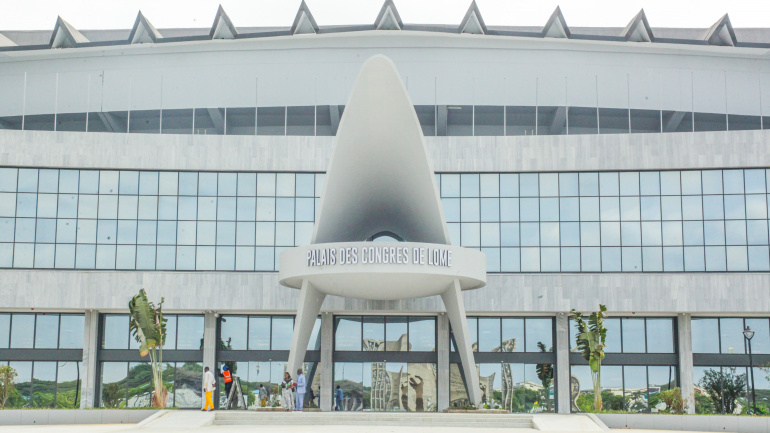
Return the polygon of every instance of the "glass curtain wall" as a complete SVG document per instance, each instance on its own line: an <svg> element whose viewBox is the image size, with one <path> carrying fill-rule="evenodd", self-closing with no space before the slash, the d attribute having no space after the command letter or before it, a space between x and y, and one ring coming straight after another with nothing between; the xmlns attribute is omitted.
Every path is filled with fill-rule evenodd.
<svg viewBox="0 0 770 433"><path fill-rule="evenodd" d="M247 406L251 409L267 407L279 407L281 403L281 391L279 385L282 380L289 354L293 331L295 317L284 315L224 315L219 317L219 346L217 350L217 363L215 375L221 374L221 368L226 365L231 372L238 377L247 400ZM309 390L305 402L307 407L319 407L319 390L321 382L320 357L320 326L321 320L319 316L315 322L308 345L303 370L307 380ZM227 398L224 388L224 383L220 378L219 407L224 407ZM263 403L258 397L259 389L262 384L267 389L269 396ZM290 372L291 378L296 379L296 372Z"/></svg>
<svg viewBox="0 0 770 433"><path fill-rule="evenodd" d="M770 373L766 366L770 364L770 319L766 317L693 317L692 322L692 337L696 409L696 413L741 414L748 413L754 403L752 399L752 385L756 398L757 413L770 414L770 388L768 384ZM749 355L749 346L743 332L747 326L755 333L751 340L751 359ZM751 365L753 365L753 385L752 380Z"/></svg>
<svg viewBox="0 0 770 433"><path fill-rule="evenodd" d="M113 408L150 407L153 389L152 380L152 370L148 355L142 358L139 354L139 344L130 333L129 326L130 316L126 314L102 314L100 320L100 354L98 391L100 398L100 407ZM168 406L182 408L202 408L202 391L204 315L181 315L165 314L167 335L163 350L163 379L169 393Z"/></svg>
<svg viewBox="0 0 770 433"><path fill-rule="evenodd" d="M397 411L420 412L437 410L436 317L402 316L339 316L335 318L334 367L334 393L340 387L343 396L339 402L334 397L334 407L344 411Z"/></svg>
<svg viewBox="0 0 770 433"><path fill-rule="evenodd" d="M0 313L0 365L9 365L17 375L15 379L15 388L8 397L5 408L48 408L71 409L80 407L81 391L82 358L82 351L84 339L84 316L80 314L34 313Z"/></svg>
<svg viewBox="0 0 770 433"><path fill-rule="evenodd" d="M668 413L672 410L665 402L666 392L677 388L679 383L677 369L678 360L676 352L676 329L674 319L665 317L612 317L605 319L606 335L605 358L602 363L601 378L603 406L607 410L619 410L643 413ZM574 321L570 319L571 408L573 412L592 412L594 393L590 368L576 347L577 329Z"/></svg>
<svg viewBox="0 0 770 433"><path fill-rule="evenodd" d="M484 408L501 409L511 412L555 412L555 383L554 322L552 317L467 317L472 348L475 353L476 365L482 396L482 404ZM465 407L470 403L467 392L467 386L456 348L453 334L450 328L450 405L454 407Z"/></svg>

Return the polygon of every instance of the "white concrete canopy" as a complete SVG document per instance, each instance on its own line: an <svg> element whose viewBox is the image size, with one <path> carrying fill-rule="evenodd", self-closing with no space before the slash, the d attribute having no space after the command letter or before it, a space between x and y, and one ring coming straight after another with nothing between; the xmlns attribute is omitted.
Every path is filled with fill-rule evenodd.
<svg viewBox="0 0 770 433"><path fill-rule="evenodd" d="M317 33L319 32L319 28L313 16L304 0L303 0L300 6L290 31L290 34L302 34Z"/></svg>
<svg viewBox="0 0 770 433"><path fill-rule="evenodd" d="M542 36L549 38L570 38L571 33L562 13L559 6L557 6L542 30Z"/></svg>
<svg viewBox="0 0 770 433"><path fill-rule="evenodd" d="M629 23L621 33L621 36L625 38L626 41L637 42L654 42L655 39L643 9L629 22Z"/></svg>
<svg viewBox="0 0 770 433"><path fill-rule="evenodd" d="M280 284L301 289L287 368L293 374L303 361L314 324L327 294L373 300L392 300L440 295L447 311L461 360L471 402L478 405L482 397L468 330L461 291L486 285L486 257L482 252L451 245L435 178L418 118L405 87L393 62L383 55L376 55L365 62L354 85L341 120L323 190L311 245L286 249L280 256ZM382 232L404 242L366 242Z"/></svg>
<svg viewBox="0 0 770 433"><path fill-rule="evenodd" d="M475 34L487 34L487 28L481 15L479 8L474 0L471 4L458 28L460 33Z"/></svg>
<svg viewBox="0 0 770 433"><path fill-rule="evenodd" d="M394 3L393 0L386 0L381 9L375 21L374 27L378 30L403 30L403 23Z"/></svg>
<svg viewBox="0 0 770 433"><path fill-rule="evenodd" d="M728 14L724 14L714 25L707 30L704 40L710 45L729 46L735 46L737 43L737 39L729 18Z"/></svg>

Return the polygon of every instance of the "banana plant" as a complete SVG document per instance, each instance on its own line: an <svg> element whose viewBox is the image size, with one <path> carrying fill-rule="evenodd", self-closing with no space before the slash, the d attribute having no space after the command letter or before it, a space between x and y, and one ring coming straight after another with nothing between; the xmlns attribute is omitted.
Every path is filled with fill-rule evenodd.
<svg viewBox="0 0 770 433"><path fill-rule="evenodd" d="M549 363L545 363L543 364L536 364L536 372L538 377L541 381L544 391L544 398L546 411L550 413L550 388L554 375L553 366ZM553 348L547 350L545 344L538 342L537 347L541 353L552 352Z"/></svg>
<svg viewBox="0 0 770 433"><path fill-rule="evenodd" d="M145 290L141 289L139 293L131 299L129 303L130 317L130 329L134 337L139 344L140 357L150 356L153 379L154 392L152 398L152 406L162 408L166 406L169 397L168 392L163 382L162 346L164 345L166 336L166 323L167 319L163 318L162 308L164 297L157 306L148 300Z"/></svg>
<svg viewBox="0 0 770 433"><path fill-rule="evenodd" d="M591 313L586 322L581 313L571 309L571 316L575 321L578 332L576 339L576 345L582 356L589 364L591 372L594 391L594 409L597 411L603 411L603 404L601 394L601 362L605 355L604 351L606 334L607 330L604 326L604 320L607 316L605 313L607 309L605 305L599 305L599 311Z"/></svg>

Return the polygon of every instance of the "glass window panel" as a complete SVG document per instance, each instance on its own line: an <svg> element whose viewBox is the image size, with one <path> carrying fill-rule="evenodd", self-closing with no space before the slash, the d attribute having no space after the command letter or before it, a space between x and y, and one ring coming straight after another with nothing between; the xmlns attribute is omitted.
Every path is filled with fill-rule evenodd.
<svg viewBox="0 0 770 433"><path fill-rule="evenodd" d="M697 195L701 194L701 171L682 171L681 173L682 195Z"/></svg>
<svg viewBox="0 0 770 433"><path fill-rule="evenodd" d="M559 223L540 223L540 246L559 246L559 241L560 237L559 230Z"/></svg>
<svg viewBox="0 0 770 433"><path fill-rule="evenodd" d="M703 196L703 201L704 219L709 220L724 219L724 209L723 196L719 195L711 195L709 196Z"/></svg>
<svg viewBox="0 0 770 433"><path fill-rule="evenodd" d="M468 336L469 342L471 347L474 352L478 352L478 317L467 317L468 332Z"/></svg>
<svg viewBox="0 0 770 433"><path fill-rule="evenodd" d="M601 254L602 272L618 272L622 270L621 255L621 249L618 247L603 247L601 250Z"/></svg>
<svg viewBox="0 0 770 433"><path fill-rule="evenodd" d="M174 172L159 172L159 185L158 187L160 195L177 195L178 189L179 174Z"/></svg>
<svg viewBox="0 0 770 433"><path fill-rule="evenodd" d="M579 187L581 196L598 196L599 192L598 173L579 173Z"/></svg>
<svg viewBox="0 0 770 433"><path fill-rule="evenodd" d="M599 221L599 199L594 197L580 197L580 221Z"/></svg>
<svg viewBox="0 0 770 433"><path fill-rule="evenodd" d="M255 270L260 271L271 271L275 269L274 260L274 248L270 247L256 247L255 250Z"/></svg>
<svg viewBox="0 0 770 433"><path fill-rule="evenodd" d="M681 201L681 197L677 196L661 196L662 214L662 220L682 220Z"/></svg>
<svg viewBox="0 0 770 433"><path fill-rule="evenodd" d="M411 351L417 351L434 352L436 349L435 337L436 333L435 329L436 323L435 319L433 318L409 317L409 345Z"/></svg>
<svg viewBox="0 0 770 433"><path fill-rule="evenodd" d="M460 174L461 190L461 197L479 197L479 174Z"/></svg>
<svg viewBox="0 0 770 433"><path fill-rule="evenodd" d="M602 222L601 225L601 246L620 246L620 223L610 222Z"/></svg>
<svg viewBox="0 0 770 433"><path fill-rule="evenodd" d="M559 213L561 221L579 221L580 217L580 210L579 199L576 197L572 197L568 198L560 198L560 204Z"/></svg>
<svg viewBox="0 0 770 433"><path fill-rule="evenodd" d="M80 400L81 382L80 377L81 367L79 362L65 361L56 363L58 368L57 373L57 392L56 407L64 409L75 409L80 407Z"/></svg>
<svg viewBox="0 0 770 433"><path fill-rule="evenodd" d="M767 219L767 206L766 195L761 194L759 195L748 195L745 197L746 203L746 217L749 219Z"/></svg>
<svg viewBox="0 0 770 433"><path fill-rule="evenodd" d="M755 333L751 340L752 354L766 354L770 353L770 321L766 318L745 318L745 325L751 328Z"/></svg>
<svg viewBox="0 0 770 433"><path fill-rule="evenodd" d="M763 220L757 221L746 221L747 227L748 245L768 245L768 226L767 222Z"/></svg>
<svg viewBox="0 0 770 433"><path fill-rule="evenodd" d="M747 248L744 246L726 246L727 262L727 271L748 271L748 265Z"/></svg>
<svg viewBox="0 0 770 433"><path fill-rule="evenodd" d="M130 336L129 331L129 315L104 315L104 326L102 344L102 349L128 349L129 340Z"/></svg>
<svg viewBox="0 0 770 433"><path fill-rule="evenodd" d="M547 349L553 347L553 329L552 331L553 321L549 318L525 318L525 352L539 352L538 343L543 343Z"/></svg>
<svg viewBox="0 0 770 433"><path fill-rule="evenodd" d="M152 196L140 196L138 202L138 219L157 219L158 215L158 197ZM162 197L162 199L166 199L168 197ZM174 208L174 215L176 212Z"/></svg>
<svg viewBox="0 0 770 433"><path fill-rule="evenodd" d="M619 182L618 173L610 173L604 172L599 174L599 184L600 192L602 196L619 196Z"/></svg>
<svg viewBox="0 0 770 433"><path fill-rule="evenodd" d="M541 173L539 176L540 197L555 197L559 196L559 189L558 174L554 173Z"/></svg>
<svg viewBox="0 0 770 433"><path fill-rule="evenodd" d="M271 326L271 321L269 316L250 316L248 319L248 350L270 350Z"/></svg>
<svg viewBox="0 0 770 433"><path fill-rule="evenodd" d="M722 171L724 187L724 194L744 194L744 183L743 170L725 170Z"/></svg>
<svg viewBox="0 0 770 433"><path fill-rule="evenodd" d="M664 271L669 272L683 271L683 265L684 267L683 258L683 247L663 247L663 253Z"/></svg>
<svg viewBox="0 0 770 433"><path fill-rule="evenodd" d="M491 174L485 173L480 175L480 193L481 197L499 197L500 177L498 174Z"/></svg>
<svg viewBox="0 0 770 433"><path fill-rule="evenodd" d="M619 201L617 197L601 197L600 202L600 213L602 221L618 221L620 216L619 209Z"/></svg>
<svg viewBox="0 0 770 433"><path fill-rule="evenodd" d="M746 245L746 226L745 221L725 221L725 227L726 245Z"/></svg>
<svg viewBox="0 0 770 433"><path fill-rule="evenodd" d="M483 352L490 352L499 350L501 342L501 329L500 318L489 318L481 317L478 319L479 345L478 351Z"/></svg>
<svg viewBox="0 0 770 433"><path fill-rule="evenodd" d="M518 174L500 174L500 197L519 197L519 179ZM442 175L442 189L443 187L444 175Z"/></svg>
<svg viewBox="0 0 770 433"><path fill-rule="evenodd" d="M515 198L500 198L500 215L501 221L519 221L519 207L520 209L519 199Z"/></svg>
<svg viewBox="0 0 770 433"><path fill-rule="evenodd" d="M643 318L621 318L622 334L623 353L643 353L646 351L645 338L645 323Z"/></svg>
<svg viewBox="0 0 770 433"><path fill-rule="evenodd" d="M381 316L363 316L363 351L385 351L385 318Z"/></svg>
<svg viewBox="0 0 770 433"><path fill-rule="evenodd" d="M82 315L62 314L60 319L59 334L59 348L64 349L79 349L83 347L84 329L84 316Z"/></svg>
<svg viewBox="0 0 770 433"><path fill-rule="evenodd" d="M624 378L624 391L625 409L631 412L644 413L648 411L648 393L647 370L647 366L623 366Z"/></svg>
<svg viewBox="0 0 770 433"><path fill-rule="evenodd" d="M55 218L57 213L57 194L39 194L37 198L37 217L46 217Z"/></svg>
<svg viewBox="0 0 770 433"><path fill-rule="evenodd" d="M541 248L541 272L559 272L561 268L560 267L560 250L557 248Z"/></svg>
<svg viewBox="0 0 770 433"><path fill-rule="evenodd" d="M539 223L521 223L521 246L540 246L539 229Z"/></svg>
<svg viewBox="0 0 770 433"><path fill-rule="evenodd" d="M37 208L37 194L18 194L16 197L16 217L35 217ZM6 212L6 216L13 216L12 212ZM8 198L12 198L11 194Z"/></svg>
<svg viewBox="0 0 770 433"><path fill-rule="evenodd" d="M683 224L683 241L684 245L704 245L703 223L699 221L684 221Z"/></svg>
<svg viewBox="0 0 770 433"><path fill-rule="evenodd" d="M750 246L748 249L748 266L750 271L765 271L770 270L770 251L767 246Z"/></svg>
<svg viewBox="0 0 770 433"><path fill-rule="evenodd" d="M541 198L540 201L540 221L559 221L559 198ZM523 200L529 200L528 198Z"/></svg>
<svg viewBox="0 0 770 433"><path fill-rule="evenodd" d="M726 254L725 247L709 247L705 247L706 261L706 271L722 271L726 270Z"/></svg>
<svg viewBox="0 0 770 433"><path fill-rule="evenodd" d="M561 272L580 272L580 248L567 248L563 247L561 250Z"/></svg>
<svg viewBox="0 0 770 433"><path fill-rule="evenodd" d="M500 236L500 242L502 246L519 246L519 223L502 223L500 226L501 235Z"/></svg>
<svg viewBox="0 0 770 433"><path fill-rule="evenodd" d="M478 222L480 218L480 204L479 199L473 198L460 198L461 217L461 221L466 222Z"/></svg>
<svg viewBox="0 0 770 433"><path fill-rule="evenodd" d="M683 219L688 220L699 220L703 219L702 204L702 196L683 196L682 199L682 207Z"/></svg>
<svg viewBox="0 0 770 433"><path fill-rule="evenodd" d="M56 349L58 346L59 314L38 314L36 318L35 343L35 349Z"/></svg>
<svg viewBox="0 0 770 433"><path fill-rule="evenodd" d="M404 351L408 350L408 340L407 317L390 316L386 318L386 331L385 335L386 341L386 351Z"/></svg>
<svg viewBox="0 0 770 433"><path fill-rule="evenodd" d="M745 206L745 199L743 195L724 195L725 219L746 219Z"/></svg>
<svg viewBox="0 0 770 433"><path fill-rule="evenodd" d="M660 172L639 172L640 180L640 187L641 195L645 195L649 196L660 195Z"/></svg>
<svg viewBox="0 0 770 433"><path fill-rule="evenodd" d="M232 316L228 315L222 317L220 320L220 329L221 339L224 345L225 350L247 350L247 330L248 325L246 316Z"/></svg>
<svg viewBox="0 0 770 433"><path fill-rule="evenodd" d="M289 350L291 345L292 336L294 324L294 317L290 316L272 316L271 337L272 340L271 345L271 350Z"/></svg>
<svg viewBox="0 0 770 433"><path fill-rule="evenodd" d="M12 314L10 348L33 348L35 323L35 314Z"/></svg>
<svg viewBox="0 0 770 433"><path fill-rule="evenodd" d="M520 352L524 350L524 318L502 318L502 341L501 352Z"/></svg>
<svg viewBox="0 0 770 433"><path fill-rule="evenodd" d="M494 222L500 220L500 212L499 199L495 198L482 198L480 201L480 213L482 222ZM453 200L451 199L445 199L448 200Z"/></svg>
<svg viewBox="0 0 770 433"><path fill-rule="evenodd" d="M559 173L559 192L561 197L570 196L579 196L578 181L578 173Z"/></svg>
<svg viewBox="0 0 770 433"><path fill-rule="evenodd" d="M351 317L336 317L335 336L335 350L340 351L361 351L362 331L361 317L349 316Z"/></svg>
<svg viewBox="0 0 770 433"><path fill-rule="evenodd" d="M718 170L706 170L702 172L703 194L723 194L723 186L722 171Z"/></svg>
<svg viewBox="0 0 770 433"><path fill-rule="evenodd" d="M600 246L600 223L580 223L581 246Z"/></svg>
<svg viewBox="0 0 770 433"><path fill-rule="evenodd" d="M539 178L538 174L534 173L523 173L519 175L519 179L520 193L522 197L537 197L539 194Z"/></svg>
<svg viewBox="0 0 770 433"><path fill-rule="evenodd" d="M587 248L583 247L585 248L581 248L581 267L583 272L597 272L601 271L601 254L599 248Z"/></svg>
<svg viewBox="0 0 770 433"><path fill-rule="evenodd" d="M743 332L744 326L743 319L738 318L719 318L719 335L720 339L721 353L726 354L742 354L746 353Z"/></svg>
<svg viewBox="0 0 770 433"><path fill-rule="evenodd" d="M236 218L236 197L219 197L217 200L216 216L215 218L219 220L234 221ZM199 215L199 219L202 219Z"/></svg>
<svg viewBox="0 0 770 433"><path fill-rule="evenodd" d="M620 212L621 220L626 221L638 221L640 218L640 201L638 197L620 197Z"/></svg>

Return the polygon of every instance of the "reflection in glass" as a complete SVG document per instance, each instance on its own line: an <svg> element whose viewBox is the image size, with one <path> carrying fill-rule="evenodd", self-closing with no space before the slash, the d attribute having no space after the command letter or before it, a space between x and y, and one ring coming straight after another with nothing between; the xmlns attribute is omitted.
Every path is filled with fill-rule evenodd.
<svg viewBox="0 0 770 433"><path fill-rule="evenodd" d="M385 351L385 318L380 316L365 316L363 319L363 351Z"/></svg>
<svg viewBox="0 0 770 433"><path fill-rule="evenodd" d="M362 335L361 317L337 317L335 325L335 350L340 351L361 351Z"/></svg>
<svg viewBox="0 0 770 433"><path fill-rule="evenodd" d="M394 316L392 317L387 317L386 322L386 351L408 351L409 349L408 333L407 328L407 317Z"/></svg>

